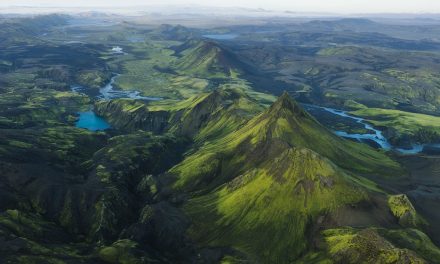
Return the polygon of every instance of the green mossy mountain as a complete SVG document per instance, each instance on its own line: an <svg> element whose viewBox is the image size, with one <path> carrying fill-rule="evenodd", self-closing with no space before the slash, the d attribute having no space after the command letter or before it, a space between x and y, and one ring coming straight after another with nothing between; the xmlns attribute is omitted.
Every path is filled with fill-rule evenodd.
<svg viewBox="0 0 440 264"><path fill-rule="evenodd" d="M190 41L183 44L182 47L175 49L181 52L179 52L180 57L173 67L176 71L194 75L199 77L222 78L226 78L235 77L239 74L247 71L249 67L237 57L237 55L231 52L217 43L212 41Z"/></svg>
<svg viewBox="0 0 440 264"><path fill-rule="evenodd" d="M198 243L215 247L230 247L243 253L253 262L274 263L287 263L296 259L307 249L309 242L307 238L314 226L324 226L323 221L339 221L337 212L362 204L367 211L375 207L388 220L382 222L372 216L371 223L390 225L395 221L386 204L386 197L375 188L373 183L352 174L357 172L382 173L388 170L388 177L396 176L400 169L397 164L381 153L367 147L338 138L318 123L285 93L270 108L243 124L240 128L221 138L210 141L169 171L175 179L174 188L177 192L188 191L191 197L183 208L194 223L188 232ZM373 199L382 200L381 205L374 205ZM362 224L353 220L352 225Z"/></svg>
<svg viewBox="0 0 440 264"><path fill-rule="evenodd" d="M316 121L285 93L268 109L242 124L235 130L218 140L213 140L196 154L202 157L201 160L194 156L188 157L188 163L184 165L197 167L197 164L212 164L204 160L212 158L216 160L222 159L223 152L230 152L231 157L240 157L244 151L255 151L254 155L257 159L263 154L276 155L282 152L286 147L305 148L313 151L330 160L342 168L361 173L376 175L386 173L383 177L399 175L402 171L398 164L382 153L366 146L339 138ZM186 185L185 172L179 179L179 183ZM189 185L195 186L194 182L187 181ZM190 178L196 177L191 170ZM243 167L238 161L242 159L234 160ZM205 170L199 170L201 174Z"/></svg>
<svg viewBox="0 0 440 264"><path fill-rule="evenodd" d="M146 103L138 100L119 99L110 101L100 101L95 104L95 108L98 114L107 118L110 123L117 128L132 131L139 129L150 131L157 134L167 132L201 141L208 138L221 137L233 131L256 114L264 109L259 103L238 89L218 89L212 92L199 95L177 103L171 102Z"/></svg>
<svg viewBox="0 0 440 264"><path fill-rule="evenodd" d="M65 126L36 130L23 130L26 134L15 134L13 129L4 130L0 140L2 162L0 183L2 208L6 213L0 217L0 234L5 237L8 245L15 239L21 243L21 251L8 255L8 260L25 263L47 258L54 262L72 259L79 263L147 263L154 262L213 263L242 261L266 263L289 263L299 260L315 249L321 257L333 260L339 257L314 244L326 237L321 231L328 228L365 227L378 226L394 233L379 234L393 245L390 252L408 252L409 258L420 259L436 255L436 246L424 247L426 238L420 230L416 237L400 230L406 226L394 209L415 211L410 202L389 206L387 194L376 184L364 177L398 178L402 169L388 156L365 145L341 139L321 125L287 94L283 94L269 109L239 89L218 89L180 102L167 101L151 102L122 99L96 102L95 109L101 115L107 117L114 127L125 134L96 133ZM420 245L396 244L400 236ZM44 239L45 234L53 234L49 240ZM56 248L49 250L51 244L57 244ZM5 252L14 249L8 246Z"/></svg>
<svg viewBox="0 0 440 264"><path fill-rule="evenodd" d="M364 227L377 226L400 229L407 226L393 210L397 207L388 202L388 196L378 185L368 179L386 178L397 179L403 174L402 168L384 153L364 145L339 138L320 124L286 93L267 109L238 89L218 89L208 94L204 94L176 103L166 101L150 103L133 100L114 100L110 102L99 102L95 105L98 112L107 117L115 126L125 127L133 130L142 129L158 133L166 132L181 136L194 143L182 161L156 179L157 197L167 197L171 204L162 204L160 209L149 206L140 211L147 213L157 211L174 218L167 228L180 234L179 245L187 245L183 241L191 239L201 248L210 247L227 259L245 259L252 262L273 263L287 263L298 259L309 250L312 243L308 238L321 236L317 230L331 227L360 226ZM143 231L151 221L141 217L124 237L140 243L145 238ZM221 261L202 250L202 258L210 261ZM160 117L162 124L160 130L155 129L151 120ZM175 243L166 242L167 248L179 247ZM337 259L330 253L318 253L332 259ZM416 252L411 255L415 259L422 259ZM176 225L187 226L182 231ZM326 250L317 248L321 252Z"/></svg>

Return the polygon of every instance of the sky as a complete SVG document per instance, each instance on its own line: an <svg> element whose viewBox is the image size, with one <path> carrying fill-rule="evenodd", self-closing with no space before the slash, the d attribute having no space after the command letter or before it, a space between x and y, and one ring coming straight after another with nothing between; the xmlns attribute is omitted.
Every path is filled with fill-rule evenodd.
<svg viewBox="0 0 440 264"><path fill-rule="evenodd" d="M27 0L0 0L0 7L21 5L32 6L114 6L153 5L191 5L193 4L207 6L230 7L264 8L270 10L286 10L298 12L320 12L343 13L440 13L440 0L122 0Z"/></svg>

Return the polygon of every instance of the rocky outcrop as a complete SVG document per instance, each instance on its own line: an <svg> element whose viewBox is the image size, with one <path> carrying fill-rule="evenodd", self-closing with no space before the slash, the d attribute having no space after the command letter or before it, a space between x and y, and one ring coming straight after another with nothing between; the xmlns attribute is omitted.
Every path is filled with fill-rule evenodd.
<svg viewBox="0 0 440 264"><path fill-rule="evenodd" d="M430 263L412 250L405 248L400 248L386 238L387 232L385 230L370 228L359 230L351 228L342 228L340 229L335 229L327 230L323 232L325 243L326 241L327 246L326 250L335 263L343 263L352 264L361 263L370 264L381 263L385 264L400 263L423 264ZM416 245L412 248L420 250ZM400 232L404 233L407 231L402 231ZM422 242L422 240L418 240L418 242Z"/></svg>
<svg viewBox="0 0 440 264"><path fill-rule="evenodd" d="M414 207L408 198L405 194L400 194L398 195L393 195L389 196L388 201L389 206L393 215L397 218L399 223L402 227L423 228L427 223L417 213Z"/></svg>

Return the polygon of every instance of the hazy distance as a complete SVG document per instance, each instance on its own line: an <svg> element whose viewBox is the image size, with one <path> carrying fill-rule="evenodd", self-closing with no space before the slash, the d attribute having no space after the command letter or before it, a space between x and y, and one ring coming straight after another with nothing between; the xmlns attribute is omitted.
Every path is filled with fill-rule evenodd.
<svg viewBox="0 0 440 264"><path fill-rule="evenodd" d="M300 12L315 12L338 13L440 13L440 1L434 0L354 0L350 1L344 0L336 0L332 1L324 0L293 1L281 0L274 0L270 1L264 0L223 0L219 1L191 0L152 0L148 1L136 0L127 0L123 1L113 0L79 0L75 1L45 0L1 0L0 7L22 6L37 7L48 7L52 6L61 7L72 7L109 6L130 6L167 5L183 5L187 6L196 5L219 7L263 8L269 10Z"/></svg>

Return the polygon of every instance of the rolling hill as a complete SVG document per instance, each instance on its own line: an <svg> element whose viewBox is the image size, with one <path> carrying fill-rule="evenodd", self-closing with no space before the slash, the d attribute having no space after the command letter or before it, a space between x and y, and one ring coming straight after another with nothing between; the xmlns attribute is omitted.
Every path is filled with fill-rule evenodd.
<svg viewBox="0 0 440 264"><path fill-rule="evenodd" d="M240 60L237 55L213 41L202 40L200 41L190 41L187 43L182 44L182 48L177 48L177 50L185 49L177 53L180 57L174 66L174 69L178 72L185 72L185 74L192 74L198 77L225 78L235 77L239 74L249 70L250 66Z"/></svg>

